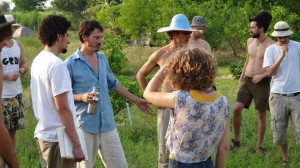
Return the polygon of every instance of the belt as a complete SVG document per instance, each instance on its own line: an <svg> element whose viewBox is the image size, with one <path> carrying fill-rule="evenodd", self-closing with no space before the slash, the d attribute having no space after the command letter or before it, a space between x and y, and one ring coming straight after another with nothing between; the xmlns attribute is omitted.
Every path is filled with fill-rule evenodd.
<svg viewBox="0 0 300 168"><path fill-rule="evenodd" d="M300 92L295 92L297 93L284 94L275 93L275 94L283 96L292 97L294 97L300 94Z"/></svg>

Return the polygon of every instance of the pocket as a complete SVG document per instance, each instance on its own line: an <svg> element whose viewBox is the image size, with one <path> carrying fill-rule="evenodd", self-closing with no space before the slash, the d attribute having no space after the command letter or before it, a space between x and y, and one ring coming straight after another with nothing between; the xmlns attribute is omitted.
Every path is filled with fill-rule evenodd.
<svg viewBox="0 0 300 168"><path fill-rule="evenodd" d="M276 117L275 116L271 116L271 130L272 128L273 132L277 132L277 128L276 124L277 122L276 121Z"/></svg>

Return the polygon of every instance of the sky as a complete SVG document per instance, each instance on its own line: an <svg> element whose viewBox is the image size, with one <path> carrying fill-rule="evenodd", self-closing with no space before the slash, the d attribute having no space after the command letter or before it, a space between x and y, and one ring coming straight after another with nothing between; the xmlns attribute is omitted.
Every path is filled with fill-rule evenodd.
<svg viewBox="0 0 300 168"><path fill-rule="evenodd" d="M14 4L13 2L12 4L12 0L0 0L0 2L5 1L9 3L10 3L10 9L13 9L15 5ZM54 1L52 0L47 0L46 4L44 5L47 7L51 6L51 3L50 5L51 1Z"/></svg>

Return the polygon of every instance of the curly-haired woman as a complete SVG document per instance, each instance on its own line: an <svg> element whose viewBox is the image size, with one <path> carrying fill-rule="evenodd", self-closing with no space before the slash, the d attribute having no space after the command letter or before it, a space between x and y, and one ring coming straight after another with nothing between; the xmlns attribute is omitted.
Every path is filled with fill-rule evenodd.
<svg viewBox="0 0 300 168"><path fill-rule="evenodd" d="M164 68L156 73L148 85L144 93L144 97L150 102L156 106L174 108L174 110L171 114L166 138L167 142L167 147L170 152L170 160L169 167L187 168L185 167L209 168L214 167L211 157L217 150L215 164L216 167L224 167L227 153L226 149L229 130L229 103L226 97L212 89L213 84L217 73L217 64L214 57L202 50L195 48L185 48L176 52L170 59ZM172 83L175 91L168 93L157 92L165 77Z"/></svg>

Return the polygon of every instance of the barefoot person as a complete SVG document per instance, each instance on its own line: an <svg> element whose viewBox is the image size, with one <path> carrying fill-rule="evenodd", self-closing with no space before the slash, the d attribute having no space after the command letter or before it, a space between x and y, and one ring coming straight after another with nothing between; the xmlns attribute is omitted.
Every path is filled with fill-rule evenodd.
<svg viewBox="0 0 300 168"><path fill-rule="evenodd" d="M249 20L250 22L250 30L249 30L251 37L247 41L247 59L244 66L242 73L239 80L239 90L238 90L236 102L233 108L233 119L234 137L229 145L229 150L240 146L240 130L242 118L241 114L243 109L244 108L248 109L251 103L252 99L254 99L255 107L257 111L258 117L258 139L256 147L258 151L263 151L263 142L266 126L266 113L268 106L268 101L270 86L270 79L268 76L266 69L262 67L264 57L265 49L269 46L275 42L267 36L266 32L272 19L272 15L267 12L261 12L254 18Z"/></svg>
<svg viewBox="0 0 300 168"><path fill-rule="evenodd" d="M137 74L137 79L140 86L143 91L144 91L148 83L146 77L156 68L162 68L168 58L176 51L184 46L187 46L192 30L189 24L187 17L182 14L176 14L172 19L171 23L169 27L164 27L159 29L158 32L167 32L170 42L169 44L163 47L156 51L151 55L147 61L140 69ZM159 149L158 166L160 168L164 168L168 167L169 154L165 144L165 136L169 121L171 108L159 108L157 116L157 132ZM171 92L172 90L169 81L164 81L161 88L161 92Z"/></svg>

